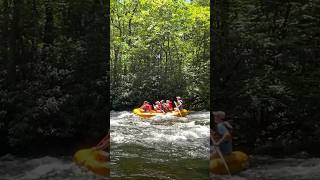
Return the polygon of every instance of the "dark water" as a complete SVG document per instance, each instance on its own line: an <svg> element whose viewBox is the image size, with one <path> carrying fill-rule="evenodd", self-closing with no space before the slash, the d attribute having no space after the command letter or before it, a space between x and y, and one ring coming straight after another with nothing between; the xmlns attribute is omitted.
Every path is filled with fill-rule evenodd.
<svg viewBox="0 0 320 180"><path fill-rule="evenodd" d="M239 174L232 177L220 176L213 176L212 179L221 180L228 180L226 179L233 180L320 180L320 159L318 158L299 159L295 158L290 158L276 159L269 157L258 157L256 156L251 158L251 167L244 171Z"/></svg>
<svg viewBox="0 0 320 180"><path fill-rule="evenodd" d="M172 117L156 118L150 121L143 121L129 112L111 112L111 179L172 179L183 180L187 179L242 180L320 180L320 158L284 158L280 159L264 156L251 156L250 164L250 168L238 174L231 177L225 176L210 176L208 171L209 159L209 112L200 112L192 114L186 118L173 119ZM102 178L76 165L72 161L72 155L63 157L52 157L46 156L39 158L18 158L9 154L0 158L0 180L40 180L49 179L55 180L68 179L73 180L102 179Z"/></svg>
<svg viewBox="0 0 320 180"><path fill-rule="evenodd" d="M3 180L41 180L48 179L56 180L67 179L74 180L103 179L83 169L72 163L71 157L61 157L57 158L51 157L43 157L35 159L19 158L9 155L0 157L0 179ZM211 179L218 180L320 180L320 159L316 158L302 159L286 158L288 159L276 159L269 157L254 157L251 161L252 167L230 178L227 176L212 176ZM124 175L126 173L130 176L126 178L124 176L114 175L113 174L112 179L193 179L210 179L205 177L206 172L204 172L205 164L202 160L199 160L199 165L195 162L198 160L184 161L185 165L181 167L181 160L174 164L174 161L170 162L172 168L167 169L167 164L165 161L157 165L150 163L143 165L142 164L146 161L139 158L125 158L120 160L118 165L112 165L115 167L119 168ZM188 172L180 169L187 169L190 168Z"/></svg>

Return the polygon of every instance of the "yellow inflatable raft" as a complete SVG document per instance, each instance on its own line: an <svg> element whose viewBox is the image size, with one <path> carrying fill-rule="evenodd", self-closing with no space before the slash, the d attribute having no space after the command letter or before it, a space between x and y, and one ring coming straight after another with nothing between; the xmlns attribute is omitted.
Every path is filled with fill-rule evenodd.
<svg viewBox="0 0 320 180"><path fill-rule="evenodd" d="M106 152L100 150L88 149L84 149L77 151L74 156L74 162L79 165L85 167L96 174L103 176L109 176L110 170L110 168L107 155L106 156Z"/></svg>
<svg viewBox="0 0 320 180"><path fill-rule="evenodd" d="M180 117L184 117L188 114L188 110L184 109L180 110L180 113L177 111L168 112L164 114L165 113L158 113L154 111L148 112L146 113L141 111L140 108L137 108L133 110L133 113L141 117L142 118L150 118L155 116L170 115Z"/></svg>
<svg viewBox="0 0 320 180"><path fill-rule="evenodd" d="M231 174L234 174L239 172L243 170L248 167L248 156L244 153L239 151L235 151L231 154L226 156L224 156L224 158L229 168ZM224 175L228 174L228 172L223 162L220 158L218 158L216 159L210 160L210 172L214 174Z"/></svg>

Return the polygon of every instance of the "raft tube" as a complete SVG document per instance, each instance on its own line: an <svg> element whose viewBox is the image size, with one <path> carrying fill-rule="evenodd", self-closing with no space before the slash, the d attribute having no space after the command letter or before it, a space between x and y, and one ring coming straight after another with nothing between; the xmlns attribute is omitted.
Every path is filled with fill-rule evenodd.
<svg viewBox="0 0 320 180"><path fill-rule="evenodd" d="M165 113L159 113L155 111L147 112L148 113L142 112L141 112L140 108L137 108L133 110L133 113L137 115L142 118L150 118L156 116L170 115L178 117L185 117L188 113L189 111L185 109L180 110L180 113L177 111L168 112L164 114Z"/></svg>
<svg viewBox="0 0 320 180"><path fill-rule="evenodd" d="M109 176L110 172L110 166L108 160L108 158L105 152L101 150L87 149L84 149L77 151L74 156L74 162L79 165L82 166L86 167L89 170L98 175L105 176Z"/></svg>
<svg viewBox="0 0 320 180"><path fill-rule="evenodd" d="M243 170L248 167L248 156L244 153L239 151L235 151L230 154L231 155L224 156L224 158L229 168L231 174L234 174L239 172ZM219 158L216 159L214 159L210 160L210 172L214 174L225 175L229 174L223 162L224 161Z"/></svg>

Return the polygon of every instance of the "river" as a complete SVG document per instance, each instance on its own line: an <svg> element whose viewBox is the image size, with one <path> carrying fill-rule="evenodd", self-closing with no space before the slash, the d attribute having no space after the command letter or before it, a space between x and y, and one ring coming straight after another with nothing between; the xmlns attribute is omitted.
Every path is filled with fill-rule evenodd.
<svg viewBox="0 0 320 180"><path fill-rule="evenodd" d="M129 112L112 112L110 124L111 128L111 163L112 171L111 175L112 179L120 179L124 177L130 177L140 179L156 178L167 179L209 179L208 171L209 151L209 134L210 112L199 112L193 113L184 118L180 118L169 116L159 117L155 117L147 120L143 120Z"/></svg>
<svg viewBox="0 0 320 180"><path fill-rule="evenodd" d="M155 117L150 120L143 120L129 112L124 111L120 112L111 112L111 179L188 179L243 180L320 180L320 158L285 158L279 159L266 156L251 156L250 168L230 178L227 176L209 176L208 166L209 164L209 112L199 112L193 113L184 118L176 118L169 116L161 117ZM0 180L20 180L24 179L28 180L57 179L83 180L88 179L102 179L83 168L79 167L72 162L72 155L56 157L45 156L38 158L19 158L9 154L0 157Z"/></svg>

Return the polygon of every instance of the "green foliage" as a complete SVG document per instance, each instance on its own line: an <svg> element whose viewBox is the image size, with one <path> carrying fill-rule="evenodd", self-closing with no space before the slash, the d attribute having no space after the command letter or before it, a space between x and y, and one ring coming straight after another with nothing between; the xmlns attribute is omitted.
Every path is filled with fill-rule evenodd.
<svg viewBox="0 0 320 180"><path fill-rule="evenodd" d="M108 129L107 117L106 113L108 104L106 91L107 87L106 75L107 44L105 35L107 27L105 6L102 2L89 0L81 1L64 0L60 1L33 1L5 1L0 5L1 11L0 21L1 33L0 42L6 42L0 45L1 58L0 71L0 100L1 104L0 117L0 141L3 146L2 152L11 150L24 153L35 151L37 147L50 149L57 146L61 149L74 146L81 143L96 143Z"/></svg>
<svg viewBox="0 0 320 180"><path fill-rule="evenodd" d="M320 91L319 86L320 82L319 44L320 38L319 33L319 20L318 11L320 7L319 2L311 1L263 1L265 2L249 0L245 1L224 1L219 8L223 10L220 16L216 16L217 20L214 25L217 29L218 37L224 37L224 42L218 38L212 43L216 45L215 83L215 101L213 105L215 109L224 109L230 116L238 128L235 135L240 139L235 143L245 144L252 149L259 148L259 152L268 152L268 148L264 151L260 149L266 144L273 144L284 153L292 152L287 149L294 146L296 151L304 149L309 151L308 144L316 145L320 142L314 138L320 135L318 130L319 124L319 105Z"/></svg>
<svg viewBox="0 0 320 180"><path fill-rule="evenodd" d="M169 0L164 1L160 0L144 1L123 0L125 1L111 1L111 96L112 106L114 109L131 108L138 105L144 100L154 101L156 100L173 98L178 95L187 98L197 95L203 100L203 104L199 108L208 108L209 106L209 41L210 37L209 28L209 6L193 3L189 4L182 0L177 1Z"/></svg>

